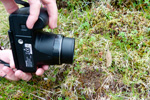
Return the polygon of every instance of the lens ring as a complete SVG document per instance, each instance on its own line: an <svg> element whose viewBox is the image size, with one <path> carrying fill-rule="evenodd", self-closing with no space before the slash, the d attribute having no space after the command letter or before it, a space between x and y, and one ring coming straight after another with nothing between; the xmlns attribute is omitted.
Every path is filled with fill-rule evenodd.
<svg viewBox="0 0 150 100"><path fill-rule="evenodd" d="M61 50L62 48L61 55L61 63L72 64L73 63L74 51L75 46L74 48L75 44L75 39L73 38L64 37L62 42L62 46Z"/></svg>
<svg viewBox="0 0 150 100"><path fill-rule="evenodd" d="M61 37L59 41L60 41L59 52L59 64L61 64L61 52L62 40L62 36L59 37Z"/></svg>
<svg viewBox="0 0 150 100"><path fill-rule="evenodd" d="M62 49L61 51L62 41L63 37L61 35L57 35L55 38L54 46L54 50L53 53L55 57L56 58L58 58L54 60L58 60L58 63L61 64L61 53Z"/></svg>

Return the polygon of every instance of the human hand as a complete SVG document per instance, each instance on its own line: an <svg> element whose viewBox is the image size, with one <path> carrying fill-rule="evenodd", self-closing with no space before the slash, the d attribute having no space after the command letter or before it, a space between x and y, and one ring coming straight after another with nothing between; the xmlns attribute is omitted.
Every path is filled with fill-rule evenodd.
<svg viewBox="0 0 150 100"><path fill-rule="evenodd" d="M39 13L40 13L41 3L42 3L45 8L47 8L48 13L49 17L49 26L52 30L53 29L57 27L57 22L58 12L56 2L56 0L28 0L28 1L30 5L30 14L27 20L26 24L29 29L32 29L35 23L38 19ZM4 5L8 13L11 13L15 11L19 8L15 2L13 1L15 0L0 0Z"/></svg>
<svg viewBox="0 0 150 100"><path fill-rule="evenodd" d="M1 77L5 75L7 76L5 78L9 80L17 81L21 79L27 81L29 81L32 77L31 73L27 73L23 72L20 70L15 69L15 66L12 54L12 51L10 50L1 50L0 53L0 59L8 63L9 63L11 68L5 66L1 64L0 65L0 75ZM45 70L48 70L48 65L44 65L44 66L41 67L43 68L38 68L36 72L36 76L37 75L39 76L43 74Z"/></svg>

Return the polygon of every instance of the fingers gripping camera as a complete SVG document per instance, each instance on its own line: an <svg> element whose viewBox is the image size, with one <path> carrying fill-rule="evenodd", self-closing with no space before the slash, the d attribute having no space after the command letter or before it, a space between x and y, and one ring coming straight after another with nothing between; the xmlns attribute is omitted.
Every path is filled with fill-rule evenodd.
<svg viewBox="0 0 150 100"><path fill-rule="evenodd" d="M40 14L38 20L34 26L33 29L28 29L26 26L26 22L29 15L29 7L23 7L25 8L21 8L13 13L9 16L9 20L10 30L8 31L9 35L10 42L12 50L16 68L21 70L25 72L35 72L37 68L37 65L39 68L39 66L47 64L50 65L59 65L63 63L70 64L74 63L73 62L74 52L75 39L62 36L62 35L50 33L42 31L42 30L48 23L48 15L46 9L42 8L41 7Z"/></svg>

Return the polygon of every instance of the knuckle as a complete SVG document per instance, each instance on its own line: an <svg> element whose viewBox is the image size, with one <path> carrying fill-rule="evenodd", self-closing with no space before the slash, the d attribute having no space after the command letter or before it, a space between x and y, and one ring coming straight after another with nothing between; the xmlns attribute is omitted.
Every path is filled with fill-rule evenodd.
<svg viewBox="0 0 150 100"><path fill-rule="evenodd" d="M29 4L32 5L40 6L41 4L40 0L29 0Z"/></svg>
<svg viewBox="0 0 150 100"><path fill-rule="evenodd" d="M42 0L45 4L56 3L56 0Z"/></svg>
<svg viewBox="0 0 150 100"><path fill-rule="evenodd" d="M35 4L39 7L42 5L40 4L42 3L38 2Z"/></svg>

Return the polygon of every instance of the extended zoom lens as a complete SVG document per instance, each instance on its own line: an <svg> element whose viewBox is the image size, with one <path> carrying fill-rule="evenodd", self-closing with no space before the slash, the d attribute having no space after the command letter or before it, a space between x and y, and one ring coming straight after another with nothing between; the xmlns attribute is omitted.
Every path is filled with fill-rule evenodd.
<svg viewBox="0 0 150 100"><path fill-rule="evenodd" d="M73 63L74 51L75 39L74 38L70 38L64 37L62 42L61 53L61 59L62 63L72 64Z"/></svg>
<svg viewBox="0 0 150 100"><path fill-rule="evenodd" d="M59 35L51 33L41 32L37 32L35 38L35 45L37 60L37 64L48 64L52 65L59 64L59 65L63 63L70 64L74 63L73 62L74 53L75 39L73 38L68 38L61 35ZM39 56L41 57L38 57Z"/></svg>

